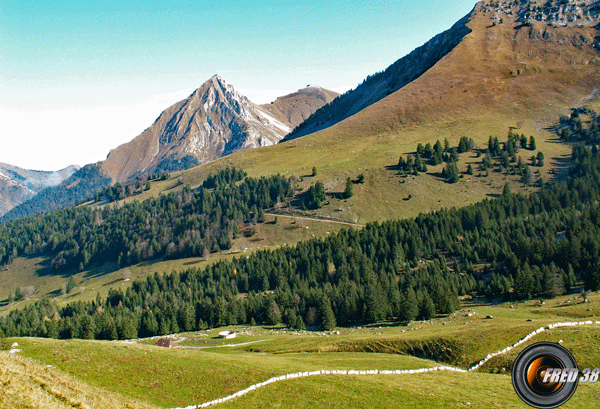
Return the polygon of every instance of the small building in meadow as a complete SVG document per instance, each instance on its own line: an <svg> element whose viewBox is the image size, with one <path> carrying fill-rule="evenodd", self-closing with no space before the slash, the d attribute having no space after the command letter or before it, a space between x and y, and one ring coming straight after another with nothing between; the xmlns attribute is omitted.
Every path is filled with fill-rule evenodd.
<svg viewBox="0 0 600 409"><path fill-rule="evenodd" d="M236 333L233 331L220 331L219 334L220 338L229 339L235 338L236 337Z"/></svg>

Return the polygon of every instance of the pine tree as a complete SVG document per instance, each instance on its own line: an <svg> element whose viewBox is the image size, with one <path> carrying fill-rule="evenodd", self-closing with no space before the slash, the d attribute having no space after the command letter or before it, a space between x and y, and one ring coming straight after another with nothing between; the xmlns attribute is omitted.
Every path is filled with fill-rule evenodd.
<svg viewBox="0 0 600 409"><path fill-rule="evenodd" d="M525 168L523 176L523 182L528 185L533 183L534 179L533 171L530 169L532 168L526 165Z"/></svg>
<svg viewBox="0 0 600 409"><path fill-rule="evenodd" d="M514 284L515 297L519 300L528 300L532 298L534 290L534 280L529 266L525 265L524 269L519 269L516 276Z"/></svg>
<svg viewBox="0 0 600 409"><path fill-rule="evenodd" d="M276 325L280 323L281 323L282 314L281 313L279 306L276 301L272 299L269 304L268 310L267 313L267 322L272 325Z"/></svg>
<svg viewBox="0 0 600 409"><path fill-rule="evenodd" d="M535 136L530 136L529 141L528 149L531 150L536 150L536 141L534 137Z"/></svg>
<svg viewBox="0 0 600 409"><path fill-rule="evenodd" d="M347 199L353 196L353 185L351 180L349 176L346 181L346 186L343 195L344 198Z"/></svg>
<svg viewBox="0 0 600 409"><path fill-rule="evenodd" d="M587 290L596 291L600 290L600 262L596 261L587 268L585 272L583 277L584 281L584 288Z"/></svg>
<svg viewBox="0 0 600 409"><path fill-rule="evenodd" d="M408 321L412 321L416 319L419 311L419 307L415 292L412 287L409 287L406 293L406 296L403 303L402 310L401 319Z"/></svg>
<svg viewBox="0 0 600 409"><path fill-rule="evenodd" d="M76 283L73 276L70 276L67 282L66 289L66 293L70 293L76 286Z"/></svg>
<svg viewBox="0 0 600 409"><path fill-rule="evenodd" d="M543 167L544 165L544 155L540 150L537 155L537 166L539 167Z"/></svg>
<svg viewBox="0 0 600 409"><path fill-rule="evenodd" d="M429 320L435 316L435 304L426 289L423 293L422 299L419 304L419 308L418 319L423 320Z"/></svg>
<svg viewBox="0 0 600 409"><path fill-rule="evenodd" d="M457 165L453 162L449 162L446 166L442 172L448 183L457 183L460 178L460 174Z"/></svg>
<svg viewBox="0 0 600 409"><path fill-rule="evenodd" d="M334 313L332 309L330 301L326 294L323 294L320 301L320 311L323 329L326 330L333 330L336 326L336 321Z"/></svg>
<svg viewBox="0 0 600 409"><path fill-rule="evenodd" d="M571 264L569 264L567 269L567 273L566 274L567 278L565 281L565 287L566 291L570 291L576 284L576 277L574 271L574 270Z"/></svg>

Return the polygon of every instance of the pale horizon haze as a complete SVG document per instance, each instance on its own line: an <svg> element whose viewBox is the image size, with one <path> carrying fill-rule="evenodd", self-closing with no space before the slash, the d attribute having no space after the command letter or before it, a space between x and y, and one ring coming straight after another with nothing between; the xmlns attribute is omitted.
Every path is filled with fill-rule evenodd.
<svg viewBox="0 0 600 409"><path fill-rule="evenodd" d="M380 71L454 24L476 6L474 0L377 1L345 1L341 2L303 1L274 2L270 1L165 1L113 0L81 2L67 1L0 0L0 162L34 170L58 170L73 164L82 165L104 160L111 149L129 141L149 127L164 109L185 98L216 73L253 102L263 104L312 84L341 93L356 87L368 76Z"/></svg>

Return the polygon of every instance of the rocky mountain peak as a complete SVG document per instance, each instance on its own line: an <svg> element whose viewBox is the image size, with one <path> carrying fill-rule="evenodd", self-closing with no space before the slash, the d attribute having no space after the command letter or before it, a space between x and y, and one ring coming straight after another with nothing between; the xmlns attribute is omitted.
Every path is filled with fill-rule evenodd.
<svg viewBox="0 0 600 409"><path fill-rule="evenodd" d="M288 118L306 117L336 96L328 94L317 98L313 94L317 91L324 93L321 88L315 88L314 92L299 96L294 94L295 103L275 111L255 104L235 90L233 86L225 81L221 75L217 74L207 80L187 98L166 109L158 118L153 125L133 140L111 151L103 166L105 170L114 180L123 181L142 173L178 170L216 159L236 151L275 144L283 138L297 124ZM295 111L302 111L301 115L294 115Z"/></svg>

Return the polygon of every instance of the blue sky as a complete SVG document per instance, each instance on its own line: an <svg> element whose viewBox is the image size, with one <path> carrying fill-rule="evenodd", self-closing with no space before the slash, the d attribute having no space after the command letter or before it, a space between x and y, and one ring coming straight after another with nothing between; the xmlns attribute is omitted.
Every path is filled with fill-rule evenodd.
<svg viewBox="0 0 600 409"><path fill-rule="evenodd" d="M341 92L356 87L366 76L381 70L450 26L474 7L474 0L376 1L190 1L113 0L95 1L40 1L0 0L0 116L1 130L0 161L27 168L54 170L73 164L82 165L104 159L110 149L133 138L151 124L163 109L188 95L216 72L255 103L266 103L311 83Z"/></svg>

